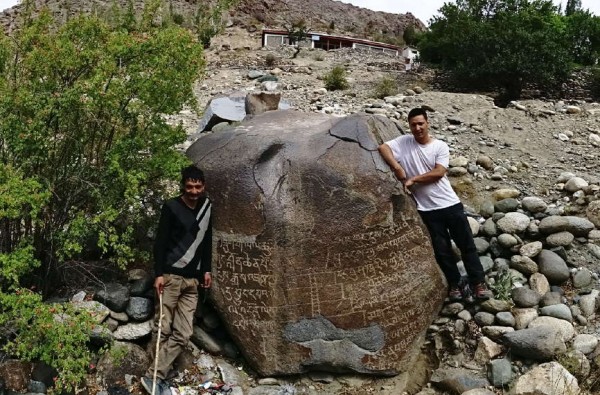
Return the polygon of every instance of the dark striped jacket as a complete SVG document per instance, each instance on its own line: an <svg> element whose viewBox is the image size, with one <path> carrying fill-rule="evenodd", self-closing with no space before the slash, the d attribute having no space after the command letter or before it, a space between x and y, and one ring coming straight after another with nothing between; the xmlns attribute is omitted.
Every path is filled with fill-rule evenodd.
<svg viewBox="0 0 600 395"><path fill-rule="evenodd" d="M195 209L190 209L184 202L180 196L169 200L162 207L154 248L155 275L160 276L166 273L180 275L187 278L198 278L202 283L204 273L211 271L212 240L211 211L211 201L206 197L202 197L198 201Z"/></svg>

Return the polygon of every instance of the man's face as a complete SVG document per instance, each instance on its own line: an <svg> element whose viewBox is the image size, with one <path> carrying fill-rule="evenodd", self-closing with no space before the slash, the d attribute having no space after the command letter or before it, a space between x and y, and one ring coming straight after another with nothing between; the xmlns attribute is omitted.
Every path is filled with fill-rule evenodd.
<svg viewBox="0 0 600 395"><path fill-rule="evenodd" d="M417 142L422 143L427 142L428 138L429 138L428 131L429 126L428 122L423 115L418 115L413 117L409 121L409 126L411 131Z"/></svg>
<svg viewBox="0 0 600 395"><path fill-rule="evenodd" d="M198 200L204 191L205 186L203 182L199 180L187 179L184 185L184 193L185 197L191 200Z"/></svg>

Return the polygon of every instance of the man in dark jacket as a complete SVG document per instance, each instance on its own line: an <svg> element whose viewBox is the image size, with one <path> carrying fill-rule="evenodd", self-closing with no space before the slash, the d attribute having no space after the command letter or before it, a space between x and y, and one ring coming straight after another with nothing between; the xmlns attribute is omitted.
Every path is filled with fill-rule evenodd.
<svg viewBox="0 0 600 395"><path fill-rule="evenodd" d="M211 268L212 234L211 221L211 201L204 195L205 181L203 172L194 165L182 169L182 195L169 200L163 205L160 217L154 249L155 268L155 279L154 286L157 293L162 294L163 316L161 322L161 331L160 346L157 357L157 386L156 395L171 393L164 381L173 362L187 344L193 332L193 320L198 298L198 286L208 288L212 285ZM140 382L148 392L152 393L154 362Z"/></svg>

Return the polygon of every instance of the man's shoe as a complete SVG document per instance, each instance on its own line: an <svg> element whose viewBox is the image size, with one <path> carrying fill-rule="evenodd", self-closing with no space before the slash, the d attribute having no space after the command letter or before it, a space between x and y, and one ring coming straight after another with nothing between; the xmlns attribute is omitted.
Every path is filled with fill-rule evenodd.
<svg viewBox="0 0 600 395"><path fill-rule="evenodd" d="M156 383L156 387L153 395L171 395L170 386L161 379L157 378ZM143 387L150 395L152 394L153 385L153 381L150 377L143 376L140 380Z"/></svg>
<svg viewBox="0 0 600 395"><path fill-rule="evenodd" d="M488 289L487 285L483 282L482 282L475 285L474 288L475 297L479 300L487 300L493 298L493 292Z"/></svg>
<svg viewBox="0 0 600 395"><path fill-rule="evenodd" d="M463 296L460 287L457 285L451 285L449 289L448 296L450 301L453 302L457 302L462 300Z"/></svg>

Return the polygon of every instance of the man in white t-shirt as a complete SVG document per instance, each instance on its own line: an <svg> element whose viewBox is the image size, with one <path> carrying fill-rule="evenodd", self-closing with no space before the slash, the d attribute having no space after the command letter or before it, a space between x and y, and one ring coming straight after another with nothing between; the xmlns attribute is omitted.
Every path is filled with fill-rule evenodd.
<svg viewBox="0 0 600 395"><path fill-rule="evenodd" d="M426 111L420 107L409 111L408 120L412 135L404 135L380 145L379 151L396 176L403 184L406 191L412 194L417 205L417 209L430 233L436 260L443 272L449 284L449 298L453 301L461 300L466 292L465 288L459 286L461 277L451 245L451 238L460 250L469 279L470 286L476 298L484 300L493 296L486 286L484 272L477 253L470 227L461 202L451 186L446 174L449 163L449 149L446 143L429 135L429 125Z"/></svg>

